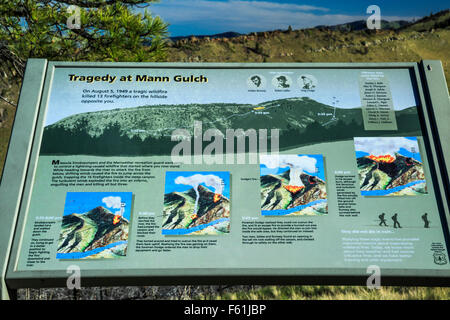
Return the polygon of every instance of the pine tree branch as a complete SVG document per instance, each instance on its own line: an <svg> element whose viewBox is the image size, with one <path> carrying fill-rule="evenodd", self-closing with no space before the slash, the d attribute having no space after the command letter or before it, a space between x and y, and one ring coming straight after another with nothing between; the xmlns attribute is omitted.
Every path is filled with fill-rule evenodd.
<svg viewBox="0 0 450 320"><path fill-rule="evenodd" d="M14 104L2 96L0 94L0 99L4 101L12 106L16 108L18 106Z"/></svg>
<svg viewBox="0 0 450 320"><path fill-rule="evenodd" d="M148 5L152 2L157 2L157 0L123 0L119 1L115 0L95 0L97 1L89 0L56 0L56 2L63 3L69 5L74 5L79 7L88 8L98 8L104 6L111 5L115 4L119 2L126 5Z"/></svg>
<svg viewBox="0 0 450 320"><path fill-rule="evenodd" d="M23 77L24 72L25 68L25 64L23 60L18 57L6 44L5 42L0 42L0 65L1 65L7 68L11 68L21 77Z"/></svg>

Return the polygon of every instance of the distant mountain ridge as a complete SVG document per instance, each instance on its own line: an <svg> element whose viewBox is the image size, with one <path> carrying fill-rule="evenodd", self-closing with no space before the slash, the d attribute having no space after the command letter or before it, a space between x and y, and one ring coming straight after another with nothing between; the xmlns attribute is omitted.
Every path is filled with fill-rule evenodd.
<svg viewBox="0 0 450 320"><path fill-rule="evenodd" d="M381 22L381 30L401 30L408 29L420 31L430 30L431 28L436 27L442 28L449 25L450 17L449 18L450 9L446 9L422 18L418 20L408 21L410 20L396 20L390 21L382 19ZM310 28L303 28L298 30L315 29L326 29L346 32L359 31L367 29L367 20L362 19L334 25L320 25ZM170 40L174 42L185 39L203 39L207 38L212 39L221 39L225 38L229 39L241 36L244 36L259 33L257 32L253 32L246 34L233 31L226 32L209 35L186 35L169 37ZM291 26L288 30L292 30ZM269 33L273 31L265 31Z"/></svg>
<svg viewBox="0 0 450 320"><path fill-rule="evenodd" d="M223 38L232 38L243 35L243 34L237 32L229 31L230 32L226 32L210 35L194 35L178 36L170 37L169 39L174 42L179 40L193 38L201 39L206 38L214 39Z"/></svg>
<svg viewBox="0 0 450 320"><path fill-rule="evenodd" d="M443 10L434 14L431 14L420 19L414 22L399 29L401 31L411 31L422 32L431 31L435 29L444 29L450 27L450 9L446 9L448 10Z"/></svg>
<svg viewBox="0 0 450 320"><path fill-rule="evenodd" d="M323 28L327 28L333 30L345 31L346 32L357 31L367 29L367 20L358 20L352 22L335 25L330 26L326 25L321 25L314 27L318 29ZM381 29L388 30L396 30L410 25L415 23L411 21L401 20L393 21L381 20Z"/></svg>
<svg viewBox="0 0 450 320"><path fill-rule="evenodd" d="M332 30L347 31L347 32L360 30L367 29L367 20L358 20L356 21L334 25L319 25L312 28L317 29L327 28ZM209 35L193 35L177 36L169 37L170 40L174 42L185 39L203 39L207 38L212 39L220 39L227 38L229 39L237 37L247 35L242 33L231 31L221 33ZM393 21L381 20L381 28L387 30L396 30L414 24L412 21L400 20Z"/></svg>

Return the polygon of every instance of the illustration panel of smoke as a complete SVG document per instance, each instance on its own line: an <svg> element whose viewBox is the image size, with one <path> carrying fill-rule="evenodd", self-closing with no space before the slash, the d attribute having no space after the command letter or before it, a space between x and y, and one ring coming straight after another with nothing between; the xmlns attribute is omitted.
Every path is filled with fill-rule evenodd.
<svg viewBox="0 0 450 320"><path fill-rule="evenodd" d="M196 174L191 176L187 177L180 176L176 178L174 182L177 184L180 184L192 186L196 193L196 200L194 209L194 213L197 213L199 197L200 197L198 190L198 186L202 183L209 187L211 187L214 189L214 193L222 195L223 191L223 180L217 176L210 174L206 175L200 174Z"/></svg>
<svg viewBox="0 0 450 320"><path fill-rule="evenodd" d="M115 209L119 209L119 211L117 211L116 210L115 215L119 215L122 214L121 205L122 202L121 197L118 197L111 196L107 197L104 197L102 200L103 204L104 202L108 208Z"/></svg>
<svg viewBox="0 0 450 320"><path fill-rule="evenodd" d="M303 182L301 181L300 176L303 172L305 170L312 173L316 172L317 159L308 156L302 155L303 156L295 155L260 155L260 163L265 165L268 169L283 168L290 167L290 180L289 185L296 186L304 186Z"/></svg>

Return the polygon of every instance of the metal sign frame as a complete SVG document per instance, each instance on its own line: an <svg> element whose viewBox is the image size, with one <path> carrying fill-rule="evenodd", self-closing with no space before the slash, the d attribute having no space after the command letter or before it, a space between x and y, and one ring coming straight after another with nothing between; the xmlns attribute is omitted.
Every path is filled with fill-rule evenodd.
<svg viewBox="0 0 450 320"><path fill-rule="evenodd" d="M8 297L8 290L24 287L61 287L66 285L67 275L65 271L16 271L15 262L19 253L21 235L27 216L27 211L32 189L34 172L39 154L37 148L43 129L44 118L54 72L56 68L67 68L73 66L95 68L111 67L142 68L296 68L332 69L400 68L409 70L417 88L421 106L418 110L424 129L424 138L428 140L428 153L433 160L430 167L435 177L435 189L443 217L447 246L450 247L449 181L450 163L450 102L441 61L423 61L419 63L228 63L145 63L48 62L44 59L29 59L27 65L0 188L0 254L2 273L2 297ZM330 284L365 285L368 276L365 269L338 270L325 268L321 269L234 269L198 269L89 270L82 273L82 286L129 285L209 284L225 283L230 284L256 283L267 284ZM382 269L382 285L401 285L446 286L450 285L450 270Z"/></svg>

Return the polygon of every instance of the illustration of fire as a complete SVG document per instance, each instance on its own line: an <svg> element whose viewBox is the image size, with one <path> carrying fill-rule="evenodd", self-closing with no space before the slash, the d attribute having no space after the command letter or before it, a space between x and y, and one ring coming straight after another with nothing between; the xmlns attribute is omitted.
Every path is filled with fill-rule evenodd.
<svg viewBox="0 0 450 320"><path fill-rule="evenodd" d="M289 184L286 186L284 186L285 189L294 195L296 194L305 188L305 186L302 181L301 176L303 173L303 169L310 170L312 172L316 172L316 159L306 157L300 161L294 162L294 161L285 163L290 168L289 177Z"/></svg>
<svg viewBox="0 0 450 320"><path fill-rule="evenodd" d="M377 162L387 163L391 163L395 161L395 157L392 156L388 154L386 155L375 156L373 155L369 155L368 158Z"/></svg>
<svg viewBox="0 0 450 320"><path fill-rule="evenodd" d="M114 217L113 222L114 226L115 225L120 221L121 216L118 214L117 213Z"/></svg>
<svg viewBox="0 0 450 320"><path fill-rule="evenodd" d="M264 155L260 157L260 162L268 168L270 169L285 168L289 168L289 181L283 187L293 195L297 194L301 191L306 189L306 187L302 180L302 176L305 176L303 171L313 174L318 173L317 163L317 159L313 157L305 155L282 155L272 156ZM310 184L315 184L309 180Z"/></svg>
<svg viewBox="0 0 450 320"><path fill-rule="evenodd" d="M218 202L221 198L221 195L217 193L215 193L213 199L214 203Z"/></svg>
<svg viewBox="0 0 450 320"><path fill-rule="evenodd" d="M121 219L123 215L124 211L125 203L121 203L121 206L120 211L116 212L116 213L113 219L113 225L115 225L120 222Z"/></svg>
<svg viewBox="0 0 450 320"><path fill-rule="evenodd" d="M292 185L288 185L283 187L290 192L290 193L295 194L297 193L304 188L306 187L302 186L296 186Z"/></svg>

